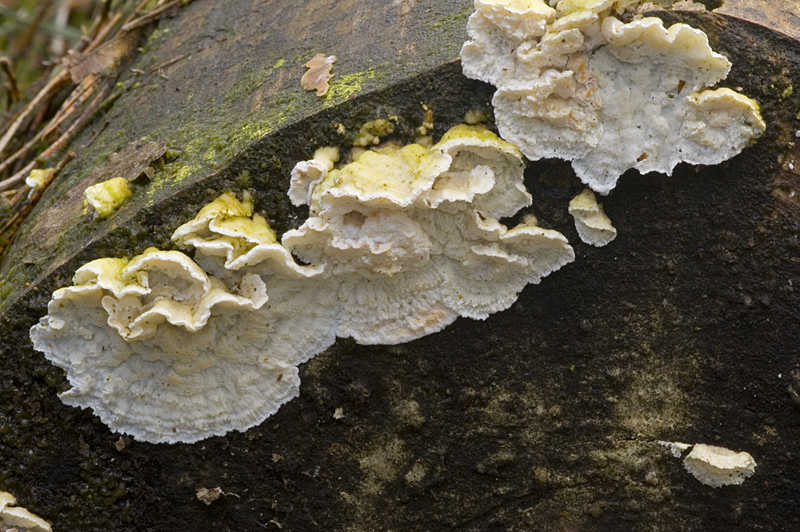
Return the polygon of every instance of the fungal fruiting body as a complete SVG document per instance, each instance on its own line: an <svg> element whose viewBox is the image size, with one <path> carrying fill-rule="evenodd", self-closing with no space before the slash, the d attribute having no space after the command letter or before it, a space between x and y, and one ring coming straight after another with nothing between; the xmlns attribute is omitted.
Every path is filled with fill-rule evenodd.
<svg viewBox="0 0 800 532"><path fill-rule="evenodd" d="M77 270L73 286L57 290L48 307L49 315L31 330L34 347L44 352L49 360L66 371L72 388L59 396L68 405L91 408L113 430L130 434L140 440L154 442L193 441L259 422L297 394L298 376L291 357L269 357L259 349L270 345L261 336L274 329L269 341L282 341L279 320L266 306L266 285L256 273L222 279L208 275L184 253L150 249L129 261L122 259L97 259ZM320 333L326 322L308 334Z"/></svg>
<svg viewBox="0 0 800 532"><path fill-rule="evenodd" d="M692 447L692 445L679 442L657 441L658 444L668 449L672 455L676 458L680 458L684 452Z"/></svg>
<svg viewBox="0 0 800 532"><path fill-rule="evenodd" d="M493 102L498 128L503 138L516 145L531 160L552 157L570 160L579 178L596 192L607 195L623 172L634 167L642 173L654 171L670 174L677 163L715 164L734 156L766 129L756 102L729 89L706 90L727 76L731 62L710 48L706 34L683 23L666 28L660 19L649 17L625 23L612 16L639 2L635 0L560 0L553 9L541 0L475 0L476 9L468 23L469 40L460 51L465 75L497 86Z"/></svg>
<svg viewBox="0 0 800 532"><path fill-rule="evenodd" d="M28 177L25 180L25 184L32 189L44 187L52 178L56 170L54 167L49 169L37 169L31 170Z"/></svg>
<svg viewBox="0 0 800 532"><path fill-rule="evenodd" d="M93 207L100 217L105 218L114 212L132 194L127 180L122 177L118 177L85 188L84 194L87 203Z"/></svg>
<svg viewBox="0 0 800 532"><path fill-rule="evenodd" d="M292 197L310 197L310 218L300 228L285 233L283 243L300 258L313 264L325 264L333 282L339 283L337 300L341 302L338 336L350 336L362 344L388 344L404 342L440 330L459 316L481 319L510 306L527 283L538 283L541 278L574 259L573 251L562 234L524 223L510 230L496 220L532 203L522 183L523 164L518 150L484 129L456 125L431 150L417 144L362 152L354 162L329 172L310 191L290 190ZM307 182L298 176L292 183Z"/></svg>
<svg viewBox="0 0 800 532"><path fill-rule="evenodd" d="M379 144L381 138L389 135L395 131L395 125L392 120L380 118L363 124L360 128L357 136L353 144L358 147L366 147Z"/></svg>
<svg viewBox="0 0 800 532"><path fill-rule="evenodd" d="M674 457L680 458L688 449L692 449L685 457L683 461L684 468L701 483L717 488L726 485L737 485L741 484L754 473L757 464L750 454L746 452L737 452L726 448L702 444L691 445L679 442L658 441L657 443L667 448Z"/></svg>
<svg viewBox="0 0 800 532"><path fill-rule="evenodd" d="M532 202L522 183L523 161L518 150L481 127L456 126L430 149L417 144L362 150L352 162L335 169L338 151L320 148L313 159L295 166L289 196L295 204L309 204L310 216L302 226L283 235L281 242L246 196L241 202L231 192L222 195L173 233L175 243L195 256L152 248L130 260L110 258L94 260L76 271L72 286L55 291L46 316L30 331L35 347L66 372L72 388L60 396L66 404L91 408L111 428L148 442L190 442L257 425L300 392L297 366L326 349L339 337L351 337L362 344L390 344L404 342L438 331L460 316L481 319L510 306L527 283L534 283L575 258L564 236L526 221L510 230L498 221Z"/></svg>
<svg viewBox="0 0 800 532"><path fill-rule="evenodd" d="M741 484L754 473L756 464L751 455L745 452L736 452L726 448L702 444L696 444L684 460L684 466L688 472L704 484L717 488L726 485L737 485Z"/></svg>
<svg viewBox="0 0 800 532"><path fill-rule="evenodd" d="M568 212L574 217L576 229L581 240L585 243L598 247L605 246L616 238L617 232L603 210L602 205L598 204L595 194L587 187L569 202Z"/></svg>
<svg viewBox="0 0 800 532"><path fill-rule="evenodd" d="M51 532L52 529L50 524L41 518L33 514L26 509L16 506L16 499L9 493L0 491L0 530L11 532Z"/></svg>

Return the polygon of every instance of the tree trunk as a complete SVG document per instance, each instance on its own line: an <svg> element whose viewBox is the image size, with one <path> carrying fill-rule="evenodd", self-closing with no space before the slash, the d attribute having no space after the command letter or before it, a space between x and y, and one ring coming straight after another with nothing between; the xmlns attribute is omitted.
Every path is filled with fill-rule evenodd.
<svg viewBox="0 0 800 532"><path fill-rule="evenodd" d="M324 144L348 148L365 121L398 116L397 140L411 139L427 115L422 103L434 112L436 138L474 109L491 114L492 86L463 78L458 58L472 4L463 0L371 2L315 0L217 3L197 0L173 19L162 21L145 42L133 68L121 83L119 97L71 146L79 154L45 194L0 265L0 489L13 493L22 505L53 523L54 531L269 530L790 530L797 527L800 366L798 339L800 192L799 106L800 48L794 39L762 26L721 14L658 12L669 23L684 21L707 32L714 49L728 55L734 67L726 83L759 101L768 128L763 138L734 159L713 167L678 166L671 177L628 172L603 203L620 236L610 245L598 249L580 244L566 204L583 188L566 161L529 163L525 176L539 222L577 242L575 262L525 290L513 307L484 321L461 319L441 332L400 346L362 346L345 339L301 367L302 394L258 427L191 444L152 445L112 433L91 413L63 405L56 395L68 387L64 375L31 347L27 330L43 315L53 289L68 285L76 267L101 256L133 256L149 246L171 249L171 232L224 190L249 190L259 211L280 234L303 223L308 211L291 205L286 196L291 168ZM741 485L713 489L695 480L659 441L709 444L749 452L758 464L755 474ZM83 189L108 176L110 169L138 174L149 164L156 173L132 180L133 196L106 220L82 214ZM305 63L317 53L337 56L329 94L321 98L299 86ZM197 489L220 487L225 494L208 506L196 498ZM151 141L168 143L168 152L152 161L146 152Z"/></svg>

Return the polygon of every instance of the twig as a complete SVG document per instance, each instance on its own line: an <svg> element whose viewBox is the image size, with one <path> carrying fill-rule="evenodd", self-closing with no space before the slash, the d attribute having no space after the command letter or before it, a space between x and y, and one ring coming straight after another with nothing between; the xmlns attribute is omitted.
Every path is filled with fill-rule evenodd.
<svg viewBox="0 0 800 532"><path fill-rule="evenodd" d="M25 179L25 177L29 174L31 170L37 169L40 163L36 160L34 160L26 166L24 168L7 179L0 182L0 191L4 191L14 186Z"/></svg>
<svg viewBox="0 0 800 532"><path fill-rule="evenodd" d="M38 11L33 19L29 22L29 26L27 30L15 43L13 49L13 56L15 59L20 57L23 52L27 50L33 38L37 33L37 31L52 4L52 0L46 0L40 3Z"/></svg>
<svg viewBox="0 0 800 532"><path fill-rule="evenodd" d="M69 83L70 79L68 71L64 69L51 79L43 89L25 106L23 110L13 122L0 140L0 153L5 150L8 144L27 116L42 102L48 99L64 86Z"/></svg>
<svg viewBox="0 0 800 532"><path fill-rule="evenodd" d="M9 127L12 123L19 119L25 109L24 110L24 107L15 112L12 116L7 118L3 126L5 128Z"/></svg>
<svg viewBox="0 0 800 532"><path fill-rule="evenodd" d="M0 236L7 231L9 227L10 227L14 224L21 218L22 214L17 212L6 224L0 231ZM10 239L14 236L15 232L8 236L9 239L1 251L0 249L0 255L4 251L6 246L10 243Z"/></svg>
<svg viewBox="0 0 800 532"><path fill-rule="evenodd" d="M14 119L0 140L0 153L5 150L8 144L24 120L41 102L46 101L62 88L70 82L71 78L68 70L64 69L51 79L47 84L22 110ZM121 15L117 14L103 26L99 28L96 36L86 46L85 53L89 53L102 44L115 25L119 22Z"/></svg>
<svg viewBox="0 0 800 532"><path fill-rule="evenodd" d="M133 21L136 17L142 13L144 8L152 0L142 0L137 6L125 19L123 23L123 27ZM117 32L117 36L124 31L121 29Z"/></svg>
<svg viewBox="0 0 800 532"><path fill-rule="evenodd" d="M100 80L94 74L89 74L72 92L67 99L58 110L45 129L45 135L50 133L64 121L64 119L74 112L76 108L90 97L94 92Z"/></svg>
<svg viewBox="0 0 800 532"><path fill-rule="evenodd" d="M46 159L53 156L56 152L62 148L89 119L92 114L103 101L110 91L110 87L106 86L92 101L83 112L79 118L54 142L45 150L39 155L38 159ZM6 190L16 185L24 180L31 171L39 167L38 161L34 160L21 170L4 181L0 181L0 191ZM40 140L41 131L37 136L26 145L27 146ZM6 166L9 161L4 161L0 166L0 170L5 170Z"/></svg>
<svg viewBox="0 0 800 532"><path fill-rule="evenodd" d="M51 79L40 91L13 119L10 123L0 141L0 154L4 151L15 134L24 121L30 114L36 108L43 102L49 100L56 92L69 83L71 79L68 71L64 69ZM87 45L85 51L89 53L104 42L109 33L120 20L121 14L118 13L103 25L99 27L96 35ZM80 41L79 46L83 45L84 41Z"/></svg>
<svg viewBox="0 0 800 532"><path fill-rule="evenodd" d="M93 113L103 101L110 91L110 86L106 85L95 97L92 101L86 108L79 118L49 147L38 157L45 159L52 156L68 142L82 126L86 123Z"/></svg>
<svg viewBox="0 0 800 532"><path fill-rule="evenodd" d="M151 0L141 0L141 1L134 10L126 19L123 25L127 24L133 20L136 16L142 13L144 8Z"/></svg>
<svg viewBox="0 0 800 532"><path fill-rule="evenodd" d="M154 66L149 69L149 73L151 74L160 70L167 66L168 66L186 57L186 53L164 61Z"/></svg>
<svg viewBox="0 0 800 532"><path fill-rule="evenodd" d="M106 34L116 22L113 22L110 26L106 25L110 11L110 1L104 1L99 3L100 11L100 15L97 16L90 27L90 31L84 33L80 40L72 49L77 52L83 52L89 43L93 41L100 30L105 30ZM115 16L116 20L120 19L118 14Z"/></svg>
<svg viewBox="0 0 800 532"><path fill-rule="evenodd" d="M75 50L83 53L88 54L105 41L110 32L119 21L122 14L116 13L113 18L107 21L105 25L99 27L97 34L89 43L84 50Z"/></svg>
<svg viewBox="0 0 800 532"><path fill-rule="evenodd" d="M42 185L36 189L27 204L23 207L21 211L15 214L12 218L0 231L0 237L10 228L12 228L10 233L7 237L7 241L0 251L1 256L9 246L19 227L18 221L22 220L26 217L41 198L45 189L69 162L76 157L75 153L70 151L55 168L53 173L49 177Z"/></svg>
<svg viewBox="0 0 800 532"><path fill-rule="evenodd" d="M9 86L9 92L11 103L16 103L20 98L20 92L18 86L16 77L10 60L6 57L2 57L0 60L0 66L8 78Z"/></svg>
<svg viewBox="0 0 800 532"><path fill-rule="evenodd" d="M31 188L26 185L21 188L13 191L14 193L13 198L9 201L12 208L16 206L17 204L22 198Z"/></svg>
<svg viewBox="0 0 800 532"><path fill-rule="evenodd" d="M10 156L0 164L0 173L1 173L8 169L12 164L23 156L45 136L46 132L45 130L40 130L36 135L16 152Z"/></svg>
<svg viewBox="0 0 800 532"><path fill-rule="evenodd" d="M129 22L122 27L122 32L128 32L134 29L145 25L149 23L166 11L180 4L181 0L173 0L173 1L163 5L148 12L147 14L140 17Z"/></svg>
<svg viewBox="0 0 800 532"><path fill-rule="evenodd" d="M50 157L63 147L89 119L94 111L98 108L110 91L110 86L107 85L99 92L77 120L54 142L38 156L38 159L45 159ZM24 180L30 172L39 166L38 161L33 161L20 171L4 181L0 181L0 191L6 190L14 186ZM4 162L0 167L3 168ZM38 141L35 137L34 140Z"/></svg>
<svg viewBox="0 0 800 532"><path fill-rule="evenodd" d="M70 2L62 1L56 13L54 21L55 25L59 28L65 28L67 25L72 7ZM57 35L52 38L50 50L55 56L62 56L65 52L66 41L63 36Z"/></svg>
<svg viewBox="0 0 800 532"><path fill-rule="evenodd" d="M105 121L100 128L93 132L92 136L89 140L83 147L85 149L89 148L104 130L106 129L110 122Z"/></svg>
<svg viewBox="0 0 800 532"><path fill-rule="evenodd" d="M13 162L27 154L33 146L52 132L60 125L75 111L77 106L88 98L93 92L99 82L94 76L90 75L84 81L69 97L46 127L38 132L34 137L13 154L3 161L0 165L0 173L6 170Z"/></svg>
<svg viewBox="0 0 800 532"><path fill-rule="evenodd" d="M48 108L45 104L40 109L35 115L30 122L27 128L28 133L37 131L42 123L43 123L47 114ZM22 137L21 133L19 137Z"/></svg>

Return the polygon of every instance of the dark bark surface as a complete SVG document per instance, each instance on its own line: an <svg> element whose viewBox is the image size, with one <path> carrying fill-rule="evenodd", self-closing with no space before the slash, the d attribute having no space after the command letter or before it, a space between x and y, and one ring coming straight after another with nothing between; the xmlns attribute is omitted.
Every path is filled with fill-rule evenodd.
<svg viewBox="0 0 800 532"><path fill-rule="evenodd" d="M230 4L242 14L232 18L210 2L197 0L181 18L161 26L149 43L152 65L191 50L193 57L134 87L136 79L101 120L110 124L38 208L12 254L5 257L0 354L0 486L60 531L453 530L791 530L798 527L800 410L800 327L797 316L800 276L800 148L796 147L800 90L786 96L786 88L800 84L800 45L760 26L716 15L684 15L679 18L707 31L714 48L728 55L734 66L727 83L759 101L768 129L758 143L727 163L712 167L677 166L674 176L627 174L603 203L620 236L599 250L579 243L566 204L582 187L567 162L545 161L528 165L525 182L534 197L533 212L543 226L562 231L576 247L576 261L523 292L515 306L482 322L461 319L440 333L404 345L364 347L343 339L301 368L301 395L258 427L189 445L151 445L123 438L125 445L90 413L62 405L56 394L66 386L62 374L31 348L26 331L44 312L52 290L67 284L76 266L99 256L133 255L149 245L168 247L171 232L221 191L249 188L260 211L280 233L301 223L306 213L291 206L286 197L290 168L323 144L347 146L363 121L395 115L403 119L395 137L404 141L423 120L422 101L435 111L436 137L473 109L489 109L492 87L463 78L456 59L469 4L439 1L434 9L401 1L368 12L355 3L319 10L325 2L301 4L296 15L281 14L278 1L263 3L273 18L255 19L256 4ZM67 193L115 150L145 136L184 151L159 167L154 181L140 183L131 202L103 223L79 216ZM713 489L693 479L656 440L718 445L751 453L759 467L743 485ZM317 51L337 55L336 75L361 74L358 89L323 101L298 87L303 63ZM252 83L229 100L225 117L207 119L224 133L204 135L201 118L226 104L218 96L237 83ZM221 488L227 494L208 506L194 496L198 488ZM233 135L246 123L260 132L253 138ZM311 47L303 28L313 28L322 44ZM434 47L428 31L450 44ZM281 119L273 111L281 105L291 109ZM259 46L283 50L270 57ZM191 148L192 127L201 141ZM164 37L166 27L182 36Z"/></svg>

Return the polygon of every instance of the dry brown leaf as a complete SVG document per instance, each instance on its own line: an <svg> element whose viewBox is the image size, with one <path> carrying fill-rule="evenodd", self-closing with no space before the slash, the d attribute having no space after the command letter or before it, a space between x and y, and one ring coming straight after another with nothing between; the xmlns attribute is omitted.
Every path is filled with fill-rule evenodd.
<svg viewBox="0 0 800 532"><path fill-rule="evenodd" d="M327 56L324 54L317 54L308 62L304 66L310 69L301 77L301 85L304 90L317 90L317 96L324 96L327 92L329 88L328 81L335 76L330 73L337 56Z"/></svg>

